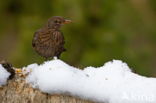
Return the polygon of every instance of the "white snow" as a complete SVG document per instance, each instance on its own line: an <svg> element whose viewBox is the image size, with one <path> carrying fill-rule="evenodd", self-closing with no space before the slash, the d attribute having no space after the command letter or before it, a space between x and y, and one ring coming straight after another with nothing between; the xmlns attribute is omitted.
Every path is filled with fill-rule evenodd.
<svg viewBox="0 0 156 103"><path fill-rule="evenodd" d="M32 87L40 89L43 92L51 94L60 93L64 93L70 95L77 96L81 98L88 99L100 102L111 103L156 103L156 78L150 78L142 76L139 75L132 72L130 68L126 64L119 60L114 60L106 63L102 66L97 68L93 67L88 67L83 70L81 70L77 68L71 66L58 59L53 59L55 60L48 61L40 65L34 64L32 64L28 66L23 68L24 73L29 73L26 79L27 83L31 83Z"/></svg>
<svg viewBox="0 0 156 103"><path fill-rule="evenodd" d="M6 71L4 67L0 64L0 86L5 85L7 82L8 77L9 79L10 73Z"/></svg>

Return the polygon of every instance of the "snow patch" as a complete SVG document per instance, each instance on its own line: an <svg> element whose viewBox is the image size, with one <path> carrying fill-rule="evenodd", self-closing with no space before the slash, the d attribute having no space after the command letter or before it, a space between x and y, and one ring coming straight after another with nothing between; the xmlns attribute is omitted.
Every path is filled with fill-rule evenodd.
<svg viewBox="0 0 156 103"><path fill-rule="evenodd" d="M138 75L138 74L133 73L126 63L121 62L123 61L118 60L114 60L106 63L102 66L97 68L93 67L88 67L83 70L73 67L58 59L53 59L55 60L48 61L40 65L34 64L32 64L22 69L26 72L24 73L29 73L27 77L26 78L26 82L31 84L33 86L32 87L40 89L41 91L46 93L53 94L58 93L67 94L80 97L80 98L89 99L100 102L111 103L156 103L156 78L150 78Z"/></svg>
<svg viewBox="0 0 156 103"><path fill-rule="evenodd" d="M5 85L7 82L8 77L9 79L10 74L11 73L7 72L5 68L0 64L0 86Z"/></svg>

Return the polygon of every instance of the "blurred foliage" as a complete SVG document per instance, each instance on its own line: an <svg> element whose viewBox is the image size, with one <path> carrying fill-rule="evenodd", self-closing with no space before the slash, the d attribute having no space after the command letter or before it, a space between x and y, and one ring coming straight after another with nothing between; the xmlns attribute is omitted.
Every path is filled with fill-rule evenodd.
<svg viewBox="0 0 156 103"><path fill-rule="evenodd" d="M0 7L0 58L5 59L12 63L16 67L20 67L36 62L41 63L45 60L37 54L35 52L32 48L31 43L33 35L35 31L43 26L47 21L47 19L53 16L62 16L66 18L71 19L74 23L66 25L62 28L66 41L65 48L66 46L67 52L62 53L61 59L72 65L82 68L89 65L96 66L101 66L106 62L115 59L120 59L127 63L132 68L138 73L149 76L156 76L156 0L30 0L1 0Z"/></svg>

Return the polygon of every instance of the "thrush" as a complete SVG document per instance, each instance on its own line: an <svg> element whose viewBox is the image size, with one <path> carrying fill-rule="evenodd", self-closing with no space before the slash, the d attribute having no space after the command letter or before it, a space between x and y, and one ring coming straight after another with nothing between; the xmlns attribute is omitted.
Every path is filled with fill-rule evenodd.
<svg viewBox="0 0 156 103"><path fill-rule="evenodd" d="M65 42L63 34L60 30L61 26L64 24L70 23L72 21L70 20L64 19L64 18L59 16L55 16L51 18L50 18L45 26L35 32L34 35L32 42L32 45L35 51L41 56L46 58L47 59L51 57L54 57L55 56L59 58L62 52L66 51L66 49L64 47Z"/></svg>

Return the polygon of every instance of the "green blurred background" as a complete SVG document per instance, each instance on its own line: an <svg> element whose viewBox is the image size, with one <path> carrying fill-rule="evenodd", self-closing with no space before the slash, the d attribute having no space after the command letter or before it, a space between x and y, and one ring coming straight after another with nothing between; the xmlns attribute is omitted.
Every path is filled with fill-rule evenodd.
<svg viewBox="0 0 156 103"><path fill-rule="evenodd" d="M143 75L152 76L156 76L156 0L1 0L0 3L0 59L5 59L10 62L16 67L22 67L35 62L41 63L45 60L37 54L35 52L32 48L31 43L33 35L35 31L43 26L51 16L62 16L66 18L71 19L74 23L66 25L61 29L64 34L66 42L65 46L67 51L62 54L61 59L70 64L81 68L92 65L93 66L101 66L106 62L115 59L119 59L125 62L138 73Z"/></svg>

